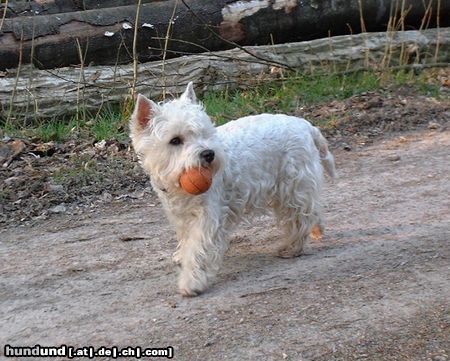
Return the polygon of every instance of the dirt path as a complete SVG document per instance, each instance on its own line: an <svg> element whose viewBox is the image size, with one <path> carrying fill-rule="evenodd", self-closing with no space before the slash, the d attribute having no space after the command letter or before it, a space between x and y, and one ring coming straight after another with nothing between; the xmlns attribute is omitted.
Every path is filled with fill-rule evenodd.
<svg viewBox="0 0 450 361"><path fill-rule="evenodd" d="M325 196L327 203L327 232L323 241L308 244L305 256L291 260L277 259L272 254L280 233L263 219L238 230L217 281L207 293L198 298L184 299L177 295L175 270L170 256L175 246L174 234L166 222L157 200L150 199L127 205L113 204L103 211L79 216L60 215L32 226L2 230L0 234L0 343L14 345L72 345L165 347L171 345L178 360L447 360L450 353L450 244L450 131L422 131L398 135L350 152L336 152L340 178L334 185L328 184Z"/></svg>

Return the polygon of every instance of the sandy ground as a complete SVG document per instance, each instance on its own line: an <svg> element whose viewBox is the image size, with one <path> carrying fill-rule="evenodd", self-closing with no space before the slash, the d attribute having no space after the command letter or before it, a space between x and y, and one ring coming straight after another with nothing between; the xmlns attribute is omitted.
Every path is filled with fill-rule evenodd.
<svg viewBox="0 0 450 361"><path fill-rule="evenodd" d="M327 230L324 238L307 246L305 255L296 259L285 260L272 256L281 233L266 219L257 219L253 224L237 230L219 276L208 292L197 298L183 298L177 294L176 284L177 270L170 259L175 246L174 233L168 224L157 200L151 197L126 204L112 202L107 208L80 215L57 215L33 225L4 228L0 233L0 345L8 344L18 346L48 345L173 347L175 360L448 360L450 351L450 131L428 130L393 135L347 152L335 151L340 178L333 184L328 183L325 191Z"/></svg>

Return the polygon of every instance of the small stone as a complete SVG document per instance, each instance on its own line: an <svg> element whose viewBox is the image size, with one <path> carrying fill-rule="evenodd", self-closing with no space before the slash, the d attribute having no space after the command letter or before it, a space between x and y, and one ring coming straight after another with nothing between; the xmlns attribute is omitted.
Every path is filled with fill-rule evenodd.
<svg viewBox="0 0 450 361"><path fill-rule="evenodd" d="M64 203L62 203L49 209L50 212L55 214L59 214L64 213L68 210L67 209Z"/></svg>
<svg viewBox="0 0 450 361"><path fill-rule="evenodd" d="M102 197L100 197L103 202L111 202L113 198L111 194L109 192L105 191L104 191L101 196Z"/></svg>
<svg viewBox="0 0 450 361"><path fill-rule="evenodd" d="M352 149L352 147L348 144L344 144L343 149L346 151L351 151Z"/></svg>
<svg viewBox="0 0 450 361"><path fill-rule="evenodd" d="M4 184L8 186L11 186L16 184L20 182L18 181L21 181L21 178L15 176L11 176L13 177L10 177L4 180Z"/></svg>
<svg viewBox="0 0 450 361"><path fill-rule="evenodd" d="M142 191L136 190L138 191L135 191L129 194L128 196L133 199L140 199L144 197L144 192Z"/></svg>
<svg viewBox="0 0 450 361"><path fill-rule="evenodd" d="M107 149L108 153L113 154L117 154L119 151L120 150L118 145L116 144L112 144L107 147Z"/></svg>
<svg viewBox="0 0 450 361"><path fill-rule="evenodd" d="M434 356L432 360L435 361L446 361L449 359L446 356L442 355L436 355L438 356Z"/></svg>
<svg viewBox="0 0 450 361"><path fill-rule="evenodd" d="M394 162L398 161L402 158L398 155L390 155L392 156L388 156L387 159L388 160Z"/></svg>
<svg viewBox="0 0 450 361"><path fill-rule="evenodd" d="M96 154L95 150L91 149L85 149L87 150L83 150L82 154L89 157L94 157Z"/></svg>
<svg viewBox="0 0 450 361"><path fill-rule="evenodd" d="M30 194L31 192L28 190L24 190L17 192L17 198L20 199L27 198Z"/></svg>
<svg viewBox="0 0 450 361"><path fill-rule="evenodd" d="M63 185L55 184L48 183L46 186L46 190L49 192L58 193L63 193L65 192L64 187Z"/></svg>
<svg viewBox="0 0 450 361"><path fill-rule="evenodd" d="M105 149L106 145L106 140L102 140L100 141L96 143L95 143L94 147L97 149L101 150Z"/></svg>
<svg viewBox="0 0 450 361"><path fill-rule="evenodd" d="M428 125L428 129L433 130L438 129L440 128L440 124L436 122L429 122Z"/></svg>

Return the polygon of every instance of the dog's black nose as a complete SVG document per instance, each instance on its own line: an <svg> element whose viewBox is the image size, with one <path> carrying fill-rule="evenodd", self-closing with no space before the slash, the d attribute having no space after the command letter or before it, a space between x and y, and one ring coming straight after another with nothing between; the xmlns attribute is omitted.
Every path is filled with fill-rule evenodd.
<svg viewBox="0 0 450 361"><path fill-rule="evenodd" d="M200 153L200 157L208 163L210 163L214 160L215 154L216 153L212 150L209 149L205 150Z"/></svg>

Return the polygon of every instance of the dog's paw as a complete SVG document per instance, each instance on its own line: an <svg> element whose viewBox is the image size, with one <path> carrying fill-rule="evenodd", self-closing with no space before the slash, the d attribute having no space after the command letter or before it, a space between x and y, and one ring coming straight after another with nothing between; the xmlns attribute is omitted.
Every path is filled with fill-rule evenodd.
<svg viewBox="0 0 450 361"><path fill-rule="evenodd" d="M184 297L194 297L198 296L201 292L194 290L184 288L180 288L180 294Z"/></svg>
<svg viewBox="0 0 450 361"><path fill-rule="evenodd" d="M277 256L281 258L293 258L301 256L303 252L303 250L301 247L300 249L297 247L292 247L292 245L288 245L290 246L280 248L277 252Z"/></svg>
<svg viewBox="0 0 450 361"><path fill-rule="evenodd" d="M172 261L176 264L174 265L181 266L181 257L178 251L174 252L172 256Z"/></svg>
<svg viewBox="0 0 450 361"><path fill-rule="evenodd" d="M182 296L187 297L194 297L199 295L205 290L207 286L207 282L206 275L203 273L197 274L191 271L191 272L185 270L187 269L182 269L179 280L179 290ZM197 278L193 275L196 274Z"/></svg>

